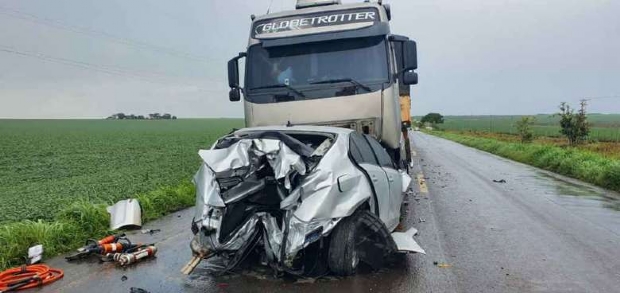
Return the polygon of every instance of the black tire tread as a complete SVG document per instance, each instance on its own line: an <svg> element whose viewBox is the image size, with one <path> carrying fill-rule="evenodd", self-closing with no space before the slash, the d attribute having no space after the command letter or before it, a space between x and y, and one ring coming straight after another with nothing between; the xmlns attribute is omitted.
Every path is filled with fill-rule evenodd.
<svg viewBox="0 0 620 293"><path fill-rule="evenodd" d="M352 258L355 252L355 232L360 225L366 226L373 232L378 234L382 239L386 239L389 248L386 254L390 254L395 247L395 245L389 232L379 217L367 210L361 210L356 212L352 215L342 220L334 229L332 233L328 255L328 266L336 275L346 276L354 274L357 268L352 266Z"/></svg>

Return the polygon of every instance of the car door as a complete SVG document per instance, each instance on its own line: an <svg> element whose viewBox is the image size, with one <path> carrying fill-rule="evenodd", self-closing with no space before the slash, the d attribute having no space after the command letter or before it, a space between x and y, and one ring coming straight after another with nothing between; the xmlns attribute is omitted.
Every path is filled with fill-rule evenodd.
<svg viewBox="0 0 620 293"><path fill-rule="evenodd" d="M390 212L390 193L387 175L383 169L379 164L373 152L371 147L361 134L355 132L350 134L350 152L353 159L366 173L370 179L370 183L375 191L380 219L387 225L391 219Z"/></svg>
<svg viewBox="0 0 620 293"><path fill-rule="evenodd" d="M389 214L390 218L388 228L392 229L397 226L400 218L400 210L403 199L402 184L402 179L400 171L397 170L395 165L390 156L377 140L367 135L365 136L370 145L377 160L387 176L390 193L389 200L390 198L390 207Z"/></svg>

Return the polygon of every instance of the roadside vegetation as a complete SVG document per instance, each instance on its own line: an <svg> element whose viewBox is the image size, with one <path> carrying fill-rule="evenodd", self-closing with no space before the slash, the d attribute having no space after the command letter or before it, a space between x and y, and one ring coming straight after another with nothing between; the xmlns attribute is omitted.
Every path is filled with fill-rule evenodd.
<svg viewBox="0 0 620 293"><path fill-rule="evenodd" d="M441 131L432 131L431 134L504 157L554 172L560 174L582 180L599 186L620 192L620 158L608 156L585 149L564 147L546 143L533 143L525 144L518 141L518 137L514 135L514 141L503 141L489 136L479 136L474 133L461 133Z"/></svg>
<svg viewBox="0 0 620 293"><path fill-rule="evenodd" d="M518 135L518 130L515 125L524 115L499 116L493 115L474 115L472 116L444 116L444 122L440 127L441 129L454 131L469 131L509 134ZM590 126L590 130L588 138L591 142L620 142L620 114L603 114L591 113L587 115ZM535 122L530 126L535 137L564 137L560 132L560 117L549 114L538 114L536 115L527 115L535 118ZM417 121L423 117L415 117Z"/></svg>
<svg viewBox="0 0 620 293"><path fill-rule="evenodd" d="M209 148L215 139L235 128L242 127L243 121L239 119L182 119L178 120L141 121L83 120L0 120L0 236L0 269L13 265L22 264L27 248L36 244L43 244L47 258L76 248L89 238L96 238L109 233L109 216L104 207L124 198L138 198L143 210L143 221L151 220L194 204L194 188L190 181L200 162L197 152L202 148Z"/></svg>
<svg viewBox="0 0 620 293"><path fill-rule="evenodd" d="M565 103L560 104L559 121L559 132L566 138L535 137L532 126L536 121L535 117L524 116L513 125L517 130L517 134L508 134L473 131L433 131L432 134L455 141L459 143L560 174L575 178L616 191L620 191L620 143L612 142L600 142L588 143L590 128L589 117L585 110L585 102L582 102L579 111L575 112Z"/></svg>

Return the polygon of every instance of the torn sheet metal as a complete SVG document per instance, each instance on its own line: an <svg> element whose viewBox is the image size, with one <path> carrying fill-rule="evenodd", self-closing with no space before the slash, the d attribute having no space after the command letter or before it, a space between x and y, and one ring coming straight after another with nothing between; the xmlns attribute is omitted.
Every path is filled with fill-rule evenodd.
<svg viewBox="0 0 620 293"><path fill-rule="evenodd" d="M411 228L405 232L394 232L391 234L394 241L397 247L398 252L409 252L420 253L425 254L425 252L413 238L413 236L417 234L417 229Z"/></svg>
<svg viewBox="0 0 620 293"><path fill-rule="evenodd" d="M199 153L204 162L194 177L197 195L195 219L201 219L202 228L215 233L200 237L200 242L214 250L235 250L240 248L243 243L254 231L257 224L261 223L266 232L270 248L274 253L273 257L281 259L280 252L284 235L283 230L278 227L276 218L267 213L257 213L248 218L236 231L233 235L228 235L223 243L219 240L223 238L220 231L221 222L227 211L226 200L222 198L222 191L217 179L217 173L236 174L235 170L246 169L251 166L251 153L264 155L273 171L274 179L284 179L283 185L289 190L293 188L279 204L278 208L285 210L295 209L283 225L287 225L285 256L292 257L310 243L306 235L321 230L320 236L328 234L342 218L351 215L359 205L369 200L372 191L368 184L351 184L350 190L340 191L337 178L345 175L353 182L359 183L364 175L348 160L341 160L348 155L347 139L333 141L326 139L315 150L303 152L316 155L324 155L321 159L321 164L308 173L304 159L281 140L249 138L239 140L233 143L227 142L228 147L224 149L202 150ZM290 180L292 176L304 176L304 180L297 186L293 187ZM305 149L298 145L296 149Z"/></svg>
<svg viewBox="0 0 620 293"><path fill-rule="evenodd" d="M252 140L243 140L232 145L228 148L224 149L200 150L199 155L207 166L214 172L222 172L228 170L235 170L250 164L248 151L252 144Z"/></svg>
<svg viewBox="0 0 620 293"><path fill-rule="evenodd" d="M292 172L296 172L300 175L305 175L306 171L306 166L301 157L281 141L272 139L254 139L253 142L257 149L265 154L271 167L273 168L275 177L277 179L285 178L285 188L289 190L291 189L290 179L289 176Z"/></svg>
<svg viewBox="0 0 620 293"><path fill-rule="evenodd" d="M402 182L402 191L404 194L408 190L411 183L412 179L405 171L401 171L400 174L401 174Z"/></svg>
<svg viewBox="0 0 620 293"><path fill-rule="evenodd" d="M266 258L281 267L292 269L297 255L304 248L329 234L342 219L351 215L363 204L367 204L372 211L379 210L378 205L389 205L389 193L381 194L380 200L374 197L374 192L365 174L348 158L349 130L336 130L339 136L316 132L303 133L310 140L302 142L282 132L274 131L251 132L241 130L218 141L211 150L202 150L198 153L204 162L194 177L196 188L196 201L195 222L199 226L193 229L196 236L192 245L195 252L201 247L217 254L234 254L234 258L241 257L247 248L262 247ZM403 172L402 179L396 181L404 190L412 179ZM382 220L389 215L381 215Z"/></svg>
<svg viewBox="0 0 620 293"><path fill-rule="evenodd" d="M111 218L110 223L110 229L115 230L123 228L139 228L142 226L141 215L141 209L139 204L136 199L128 199L119 201L112 206L108 206L106 210L110 214Z"/></svg>

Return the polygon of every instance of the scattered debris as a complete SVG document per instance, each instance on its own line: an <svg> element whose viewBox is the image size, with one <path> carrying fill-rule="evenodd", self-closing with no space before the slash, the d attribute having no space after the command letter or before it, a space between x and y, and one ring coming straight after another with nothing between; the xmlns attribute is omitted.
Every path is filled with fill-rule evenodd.
<svg viewBox="0 0 620 293"><path fill-rule="evenodd" d="M43 246L41 245L36 245L34 246L29 248L28 251L28 264L34 264L38 262L42 259L43 250Z"/></svg>
<svg viewBox="0 0 620 293"><path fill-rule="evenodd" d="M150 293L149 291L139 288L135 287L131 287L130 289L130 293Z"/></svg>
<svg viewBox="0 0 620 293"><path fill-rule="evenodd" d="M123 228L127 229L138 228L142 227L141 214L141 209L139 204L136 199L128 199L119 201L112 206L107 207L106 211L107 210L111 217L110 226L110 230L117 230Z"/></svg>
<svg viewBox="0 0 620 293"><path fill-rule="evenodd" d="M203 259L211 255L211 253L207 250L202 250L202 252L198 253L199 254L193 256L190 260L181 270L182 274L188 275L192 273L193 271ZM189 245L192 245L196 242L193 242ZM197 248L195 249L199 249L201 248Z"/></svg>
<svg viewBox="0 0 620 293"><path fill-rule="evenodd" d="M121 278L121 282L122 280L123 282L127 280L129 278L125 275L124 274Z"/></svg>
<svg viewBox="0 0 620 293"><path fill-rule="evenodd" d="M441 263L437 261L434 261L433 264L438 267L441 268L448 268L452 267L452 265L445 263Z"/></svg>
<svg viewBox="0 0 620 293"><path fill-rule="evenodd" d="M422 218L419 218L419 223L426 222L426 220Z"/></svg>
<svg viewBox="0 0 620 293"><path fill-rule="evenodd" d="M496 183L506 183L506 180L503 179L499 180L495 180L494 178L493 182Z"/></svg>
<svg viewBox="0 0 620 293"><path fill-rule="evenodd" d="M140 231L142 232L140 233L144 234L148 234L152 235L156 233L161 232L161 229L144 229Z"/></svg>
<svg viewBox="0 0 620 293"><path fill-rule="evenodd" d="M221 288L225 288L229 287L229 284L227 283L219 283L218 282L217 287Z"/></svg>

